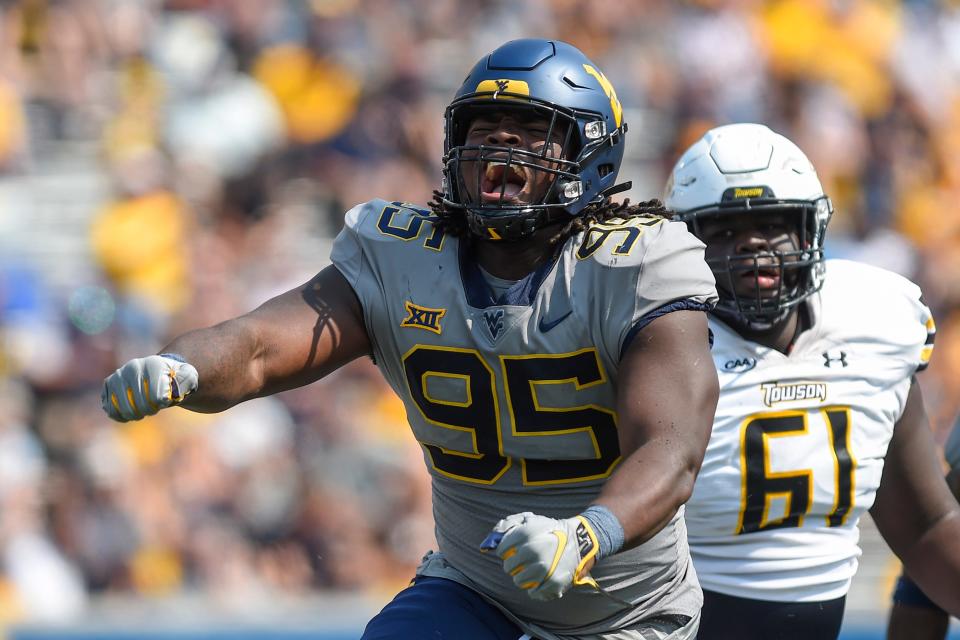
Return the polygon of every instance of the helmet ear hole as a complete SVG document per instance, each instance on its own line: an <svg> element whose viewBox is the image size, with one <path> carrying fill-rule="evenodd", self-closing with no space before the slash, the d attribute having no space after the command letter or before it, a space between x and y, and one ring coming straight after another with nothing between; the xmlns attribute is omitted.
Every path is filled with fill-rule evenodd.
<svg viewBox="0 0 960 640"><path fill-rule="evenodd" d="M614 166L608 162L603 164L599 165L597 170L600 177L602 178L614 172Z"/></svg>

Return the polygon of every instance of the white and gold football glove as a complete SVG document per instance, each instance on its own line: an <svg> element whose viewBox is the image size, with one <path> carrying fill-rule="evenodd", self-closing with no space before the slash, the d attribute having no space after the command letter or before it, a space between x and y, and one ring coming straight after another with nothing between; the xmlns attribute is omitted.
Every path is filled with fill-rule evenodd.
<svg viewBox="0 0 960 640"><path fill-rule="evenodd" d="M161 354L130 360L105 379L101 396L102 408L111 419L122 422L141 419L146 416L155 414L160 410L180 403L188 395L198 388L198 372L194 367L173 354Z"/></svg>
<svg viewBox="0 0 960 640"><path fill-rule="evenodd" d="M517 586L527 592L530 597L539 600L549 600L562 597L565 592L575 585L589 585L596 589L598 585L585 569L587 565L598 553L599 545L597 537L589 521L581 516L560 520L525 512L512 515L498 522L481 546L481 550L494 550L503 561L503 570L510 575Z"/></svg>

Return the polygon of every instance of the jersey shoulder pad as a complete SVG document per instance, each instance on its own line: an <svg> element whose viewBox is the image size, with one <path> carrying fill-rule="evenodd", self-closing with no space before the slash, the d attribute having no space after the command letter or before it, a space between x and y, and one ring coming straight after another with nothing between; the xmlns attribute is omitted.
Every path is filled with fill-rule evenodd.
<svg viewBox="0 0 960 640"><path fill-rule="evenodd" d="M567 259L574 264L572 288L587 306L591 326L596 327L599 341L612 359L618 360L633 337L655 318L671 311L686 309L705 311L713 306L717 299L714 278L704 259L704 245L689 232L684 224L672 222L659 217L637 217L624 220L614 220L595 224L571 241L564 249L574 254Z"/></svg>
<svg viewBox="0 0 960 640"><path fill-rule="evenodd" d="M826 268L823 302L831 316L865 334L866 339L885 346L887 351L915 364L917 372L927 367L933 351L936 329L932 313L923 300L921 288L903 276L879 267L847 260L828 260Z"/></svg>
<svg viewBox="0 0 960 640"><path fill-rule="evenodd" d="M654 216L623 218L615 218L602 222L592 223L586 230L575 236L569 241L575 250L575 255L578 261L589 261L604 267L629 267L640 263L649 244L655 241L660 226L669 222L663 218Z"/></svg>
<svg viewBox="0 0 960 640"><path fill-rule="evenodd" d="M689 232L683 223L670 221L658 216L639 216L626 219L614 219L601 223L595 223L572 240L568 247L574 251L578 271L588 273L583 279L591 281L591 285L620 294L630 291L635 292L642 306L646 303L652 304L654 308L673 301L687 299L704 303L711 307L716 303L715 283L712 273L704 260L704 244Z"/></svg>
<svg viewBox="0 0 960 640"><path fill-rule="evenodd" d="M362 238L367 242L392 242L399 241L408 242L425 235L433 235L434 222L438 219L429 209L408 203L375 199L355 206L348 211L344 220L344 229Z"/></svg>
<svg viewBox="0 0 960 640"><path fill-rule="evenodd" d="M428 254L442 251L446 237L434 223L437 219L428 209L405 203L376 199L355 206L345 214L344 225L334 242L331 253L331 260L351 284L355 284L362 271L368 267L377 273L381 267L391 269L395 265L417 260L420 256L410 256L410 252L428 250Z"/></svg>

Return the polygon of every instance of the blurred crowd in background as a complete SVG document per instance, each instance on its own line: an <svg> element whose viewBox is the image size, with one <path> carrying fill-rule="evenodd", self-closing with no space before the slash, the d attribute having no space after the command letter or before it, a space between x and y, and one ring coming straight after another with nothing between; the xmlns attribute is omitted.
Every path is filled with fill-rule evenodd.
<svg viewBox="0 0 960 640"><path fill-rule="evenodd" d="M99 410L102 378L128 358L155 352L176 333L224 320L308 279L323 266L347 208L374 197L425 204L440 183L443 110L468 69L485 52L517 36L555 37L573 43L599 64L616 88L630 126L622 178L633 180L632 200L658 197L672 161L710 126L737 121L760 121L794 139L811 157L837 210L827 242L828 255L877 263L919 281L938 322L937 351L921 382L938 440L942 442L960 407L960 3L947 0L689 0L685 2L636 0L1 0L0 5L0 622L71 620L103 594L134 594L147 599L199 594L229 609L325 590L371 593L384 600L408 581L422 553L433 544L428 480L400 404L369 360L355 363L321 383L209 416L175 409L133 424L112 424Z"/></svg>

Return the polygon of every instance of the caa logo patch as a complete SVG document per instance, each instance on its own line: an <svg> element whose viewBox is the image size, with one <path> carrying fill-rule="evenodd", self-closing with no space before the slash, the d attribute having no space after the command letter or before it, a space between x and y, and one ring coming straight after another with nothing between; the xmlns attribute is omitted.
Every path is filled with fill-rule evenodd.
<svg viewBox="0 0 960 640"><path fill-rule="evenodd" d="M447 309L437 309L429 308L417 305L409 301L405 301L405 308L408 314L406 318L401 322L401 326L406 327L418 328L433 332L437 334L442 334L442 329L440 323L441 318L445 315Z"/></svg>
<svg viewBox="0 0 960 640"><path fill-rule="evenodd" d="M731 373L742 373L754 369L757 364L756 358L746 357L727 360L723 365L723 371Z"/></svg>

